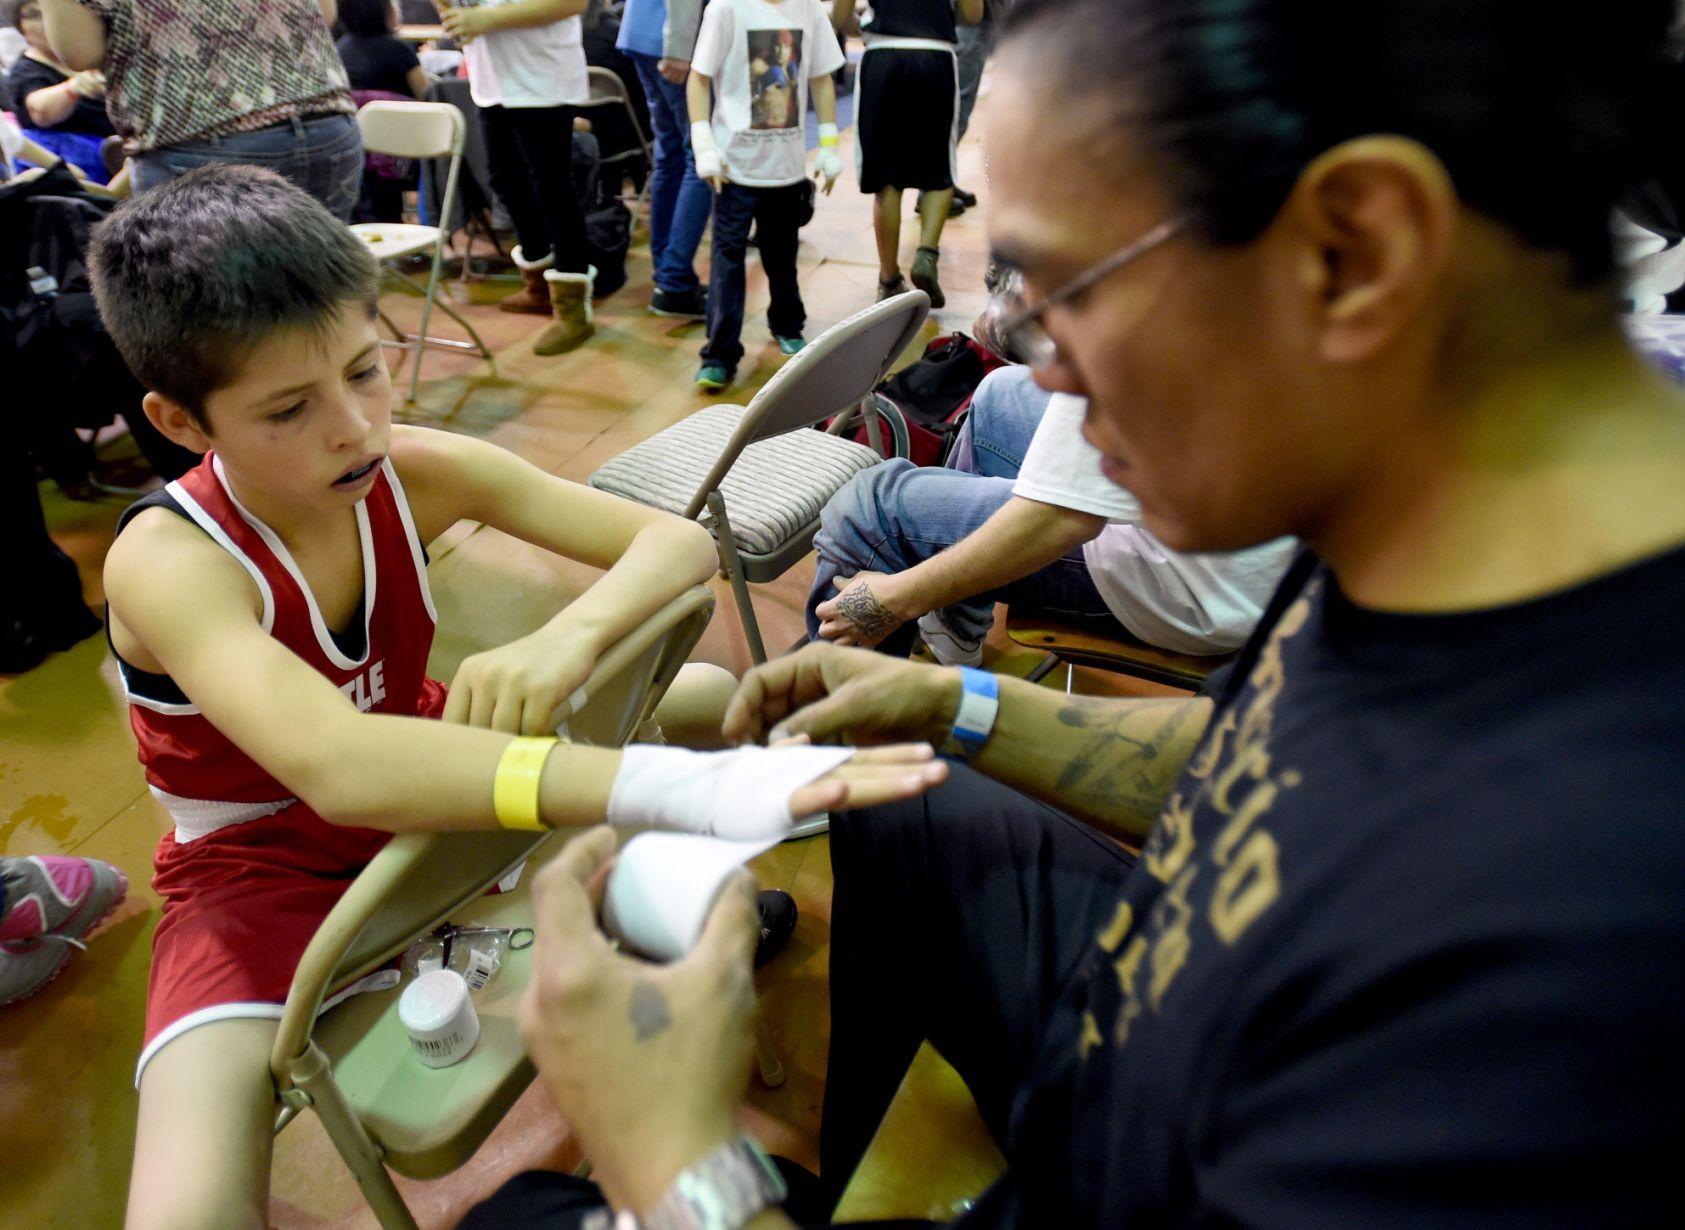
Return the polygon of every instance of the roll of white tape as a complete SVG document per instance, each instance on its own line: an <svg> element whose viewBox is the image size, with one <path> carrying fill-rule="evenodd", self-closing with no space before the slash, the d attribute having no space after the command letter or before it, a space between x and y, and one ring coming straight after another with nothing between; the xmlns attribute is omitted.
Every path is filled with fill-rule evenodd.
<svg viewBox="0 0 1685 1230"><path fill-rule="evenodd" d="M740 842L689 834L653 831L637 835L622 848L605 890L603 913L604 928L630 951L648 959L665 962L683 957L695 944L722 889L744 863L777 843L775 839Z"/></svg>
<svg viewBox="0 0 1685 1230"><path fill-rule="evenodd" d="M399 1019L410 1037L414 1050L424 1064L437 1068L449 1066L463 1059L472 1051L480 1032L480 1025L464 979L452 969L436 969L416 977L399 997Z"/></svg>

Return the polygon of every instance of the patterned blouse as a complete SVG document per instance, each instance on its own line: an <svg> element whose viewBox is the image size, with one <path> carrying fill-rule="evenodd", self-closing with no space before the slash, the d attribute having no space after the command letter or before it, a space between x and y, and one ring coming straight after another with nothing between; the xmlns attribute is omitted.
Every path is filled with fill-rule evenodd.
<svg viewBox="0 0 1685 1230"><path fill-rule="evenodd" d="M106 102L111 119L132 154L218 135L252 131L300 116L354 112L348 81L317 0L78 0L106 24Z"/></svg>

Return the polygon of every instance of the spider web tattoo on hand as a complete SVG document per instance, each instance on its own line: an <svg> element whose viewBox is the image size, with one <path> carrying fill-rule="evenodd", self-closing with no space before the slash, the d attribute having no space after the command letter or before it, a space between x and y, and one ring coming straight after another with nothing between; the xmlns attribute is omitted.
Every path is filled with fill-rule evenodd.
<svg viewBox="0 0 1685 1230"><path fill-rule="evenodd" d="M867 582L860 582L843 593L837 600L837 611L855 627L861 636L880 638L895 630L902 622L898 616L880 602Z"/></svg>

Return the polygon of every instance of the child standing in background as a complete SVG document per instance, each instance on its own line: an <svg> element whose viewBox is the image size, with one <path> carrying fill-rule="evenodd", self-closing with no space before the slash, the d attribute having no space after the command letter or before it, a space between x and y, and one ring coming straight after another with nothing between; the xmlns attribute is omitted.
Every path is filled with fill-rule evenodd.
<svg viewBox="0 0 1685 1230"><path fill-rule="evenodd" d="M534 341L535 354L552 355L572 350L594 335L592 304L595 271L588 263L584 221L572 182L573 107L587 100L589 88L580 17L587 0L486 0L469 5L441 8L441 19L447 33L463 46L473 100L480 114L493 188L508 210L519 242L513 254L526 284L500 305L504 310L554 315L553 323Z"/></svg>
<svg viewBox="0 0 1685 1230"><path fill-rule="evenodd" d="M687 90L697 173L716 189L707 335L696 385L713 392L730 385L744 352L741 340L745 293L745 255L751 222L757 223L757 241L771 293L767 324L784 355L802 349L805 318L796 269L801 193L806 174L804 121L809 83L819 121L820 149L816 166L829 194L842 167L836 148L834 73L845 60L820 0L715 0L705 9Z"/></svg>
<svg viewBox="0 0 1685 1230"><path fill-rule="evenodd" d="M954 194L959 92L956 46L958 24L976 24L982 17L984 0L872 0L861 17L866 53L861 64L857 101L857 166L861 191L875 196L874 229L880 264L878 300L906 291L899 264L903 190L918 189L921 236L910 274L914 285L927 293L934 309L946 304L938 279L939 244ZM854 17L854 0L833 0L833 21L844 31Z"/></svg>

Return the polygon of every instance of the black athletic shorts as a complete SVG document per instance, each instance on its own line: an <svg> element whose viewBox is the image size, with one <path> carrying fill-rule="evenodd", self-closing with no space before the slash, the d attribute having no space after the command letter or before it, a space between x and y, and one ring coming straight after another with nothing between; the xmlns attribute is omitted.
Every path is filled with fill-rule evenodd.
<svg viewBox="0 0 1685 1230"><path fill-rule="evenodd" d="M872 195L885 187L938 191L954 186L958 84L956 55L944 51L880 47L868 49L862 60L857 87L857 168L861 191Z"/></svg>

